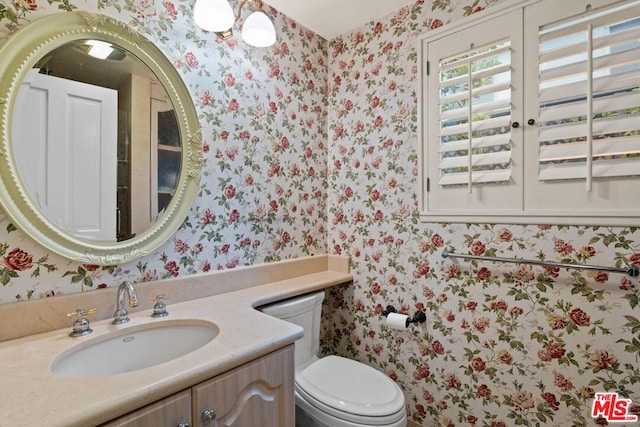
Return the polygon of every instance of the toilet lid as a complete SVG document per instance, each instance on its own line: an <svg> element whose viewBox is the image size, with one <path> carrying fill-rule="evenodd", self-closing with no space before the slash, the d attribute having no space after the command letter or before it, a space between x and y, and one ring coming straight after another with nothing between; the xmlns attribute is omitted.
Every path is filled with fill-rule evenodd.
<svg viewBox="0 0 640 427"><path fill-rule="evenodd" d="M339 411L369 417L384 417L404 410L404 397L399 387L387 376L374 368L350 359L332 355L320 359L308 366L296 376L296 384L307 394L327 406Z"/></svg>

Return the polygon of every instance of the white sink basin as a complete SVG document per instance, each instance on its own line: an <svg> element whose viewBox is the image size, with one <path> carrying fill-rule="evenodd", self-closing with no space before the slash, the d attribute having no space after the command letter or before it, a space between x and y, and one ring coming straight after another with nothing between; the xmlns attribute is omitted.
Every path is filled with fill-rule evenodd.
<svg viewBox="0 0 640 427"><path fill-rule="evenodd" d="M220 330L213 324L206 322L197 322L187 323L167 321L127 328L110 333L98 338L88 340L73 347L55 358L51 365L51 371L56 375L64 377L81 378L89 378L113 375L143 369L178 358L200 348L214 339Z"/></svg>

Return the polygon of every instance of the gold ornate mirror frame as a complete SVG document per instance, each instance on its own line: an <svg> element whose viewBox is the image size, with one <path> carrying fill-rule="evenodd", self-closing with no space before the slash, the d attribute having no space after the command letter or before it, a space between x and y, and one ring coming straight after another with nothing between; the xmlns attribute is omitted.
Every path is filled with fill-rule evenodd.
<svg viewBox="0 0 640 427"><path fill-rule="evenodd" d="M197 194L203 158L199 123L193 102L186 86L175 68L155 45L130 27L110 17L84 12L69 12L50 15L39 19L21 29L5 41L0 48L0 157L0 204L10 219L20 230L51 251L78 262L102 265L113 265L131 261L145 256L169 240L182 224L190 209ZM19 175L15 161L12 140L12 128L13 114L18 92L27 73L46 54L67 43L83 39L97 39L106 41L122 47L146 64L164 87L174 107L177 116L183 148L180 173L175 194L164 212L150 229L131 239L120 242L102 242L76 237L55 224L42 213L28 195Z"/></svg>

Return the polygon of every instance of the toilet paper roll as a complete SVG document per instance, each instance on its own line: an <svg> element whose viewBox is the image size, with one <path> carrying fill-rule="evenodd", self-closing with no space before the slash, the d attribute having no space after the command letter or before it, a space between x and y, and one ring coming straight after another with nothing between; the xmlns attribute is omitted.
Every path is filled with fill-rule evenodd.
<svg viewBox="0 0 640 427"><path fill-rule="evenodd" d="M403 314L395 313L389 313L387 316L387 322L386 320L387 325L391 328L398 329L406 329L408 324L407 319L408 321L408 316Z"/></svg>

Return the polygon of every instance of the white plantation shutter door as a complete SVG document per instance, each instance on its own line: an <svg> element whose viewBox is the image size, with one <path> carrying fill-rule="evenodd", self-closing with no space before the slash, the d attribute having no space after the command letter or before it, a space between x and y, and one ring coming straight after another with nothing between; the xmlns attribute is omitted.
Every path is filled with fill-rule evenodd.
<svg viewBox="0 0 640 427"><path fill-rule="evenodd" d="M520 121L522 99L513 99L521 95L522 12L518 10L485 23L484 28L463 29L453 36L428 42L427 49L429 67L425 129L428 136L427 150L429 187L427 197L430 212L466 214L479 211L500 213L522 210L520 191L521 173L513 170L513 164L521 164L522 130L511 126L512 122Z"/></svg>
<svg viewBox="0 0 640 427"><path fill-rule="evenodd" d="M558 21L543 4L527 9L526 21L532 24L526 37L537 40L539 48L527 55L528 72L528 93L538 95L527 100L527 111L538 112L527 116L537 117L535 144L528 145L527 178L532 190L527 193L527 207L533 210L559 210L585 209L606 214L608 210L637 211L639 204L636 197L640 173L640 1L615 2L612 6L588 9L583 0L569 0L564 7L569 8L569 17ZM566 208L558 206L558 197L564 201Z"/></svg>

